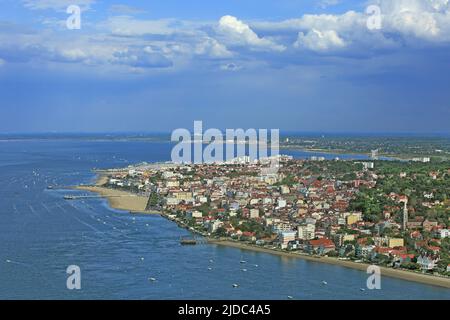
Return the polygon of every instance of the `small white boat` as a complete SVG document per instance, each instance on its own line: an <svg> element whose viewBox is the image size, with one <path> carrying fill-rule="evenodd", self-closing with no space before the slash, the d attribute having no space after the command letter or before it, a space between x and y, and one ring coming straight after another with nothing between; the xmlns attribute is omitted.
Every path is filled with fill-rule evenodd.
<svg viewBox="0 0 450 320"><path fill-rule="evenodd" d="M150 277L148 280L153 282L156 281L156 278Z"/></svg>
<svg viewBox="0 0 450 320"><path fill-rule="evenodd" d="M210 267L207 269L210 271L213 269Z"/></svg>
<svg viewBox="0 0 450 320"><path fill-rule="evenodd" d="M245 264L247 262L245 260L241 260L240 262L241 264Z"/></svg>
<svg viewBox="0 0 450 320"><path fill-rule="evenodd" d="M243 268L245 269L242 269L243 272L247 272L247 269Z"/></svg>
<svg viewBox="0 0 450 320"><path fill-rule="evenodd" d="M235 288L239 287L239 284L234 284L232 285L234 289Z"/></svg>
<svg viewBox="0 0 450 320"><path fill-rule="evenodd" d="M293 296L287 296L287 298L291 300L292 298L293 300Z"/></svg>
<svg viewBox="0 0 450 320"><path fill-rule="evenodd" d="M365 289L364 288L360 288L360 291L365 291Z"/></svg>
<svg viewBox="0 0 450 320"><path fill-rule="evenodd" d="M325 281L322 281L323 286L324 285L325 285L329 284Z"/></svg>

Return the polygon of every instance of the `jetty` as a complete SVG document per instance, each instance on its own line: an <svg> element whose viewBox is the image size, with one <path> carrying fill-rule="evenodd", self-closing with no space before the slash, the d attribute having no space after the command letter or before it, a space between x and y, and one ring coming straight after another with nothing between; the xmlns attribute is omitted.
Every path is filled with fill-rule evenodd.
<svg viewBox="0 0 450 320"><path fill-rule="evenodd" d="M183 245L195 245L197 244L197 240L195 238L191 238L181 237L180 240L180 244Z"/></svg>
<svg viewBox="0 0 450 320"><path fill-rule="evenodd" d="M83 199L102 198L108 198L117 197L115 198L124 197L132 197L135 195L81 195L77 196L73 195L64 195L63 199L64 198L66 200L79 200Z"/></svg>
<svg viewBox="0 0 450 320"><path fill-rule="evenodd" d="M183 245L199 245L208 243L207 239L206 238L194 237L181 237L180 240L180 244Z"/></svg>

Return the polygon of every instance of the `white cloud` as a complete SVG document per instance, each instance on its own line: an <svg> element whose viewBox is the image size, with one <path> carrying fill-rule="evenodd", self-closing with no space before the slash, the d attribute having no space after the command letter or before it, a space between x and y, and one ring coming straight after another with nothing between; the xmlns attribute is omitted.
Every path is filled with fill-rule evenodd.
<svg viewBox="0 0 450 320"><path fill-rule="evenodd" d="M295 64L302 59L303 50L320 53L321 57L327 53L344 57L366 57L408 46L447 45L450 41L450 0L372 0L371 4L379 5L382 13L382 30L368 30L367 17L363 7L360 12L350 11L340 14L306 14L298 18L275 22L271 21L244 22L233 16L223 16L218 22L169 19L148 20L142 17L138 19L128 15L112 16L104 20L92 20L83 24L83 33L71 33L71 41L67 43L67 34L64 21L46 17L44 28L26 31L14 26L3 25L0 29L0 56L7 62L34 61L79 64L104 67L113 66L117 67L129 66L136 68L169 67L173 64L177 70L194 66L197 60L209 67L225 70L239 70L238 65L245 65L246 69L251 69L253 65ZM29 9L58 9L75 2L87 6L92 4L93 0L23 0ZM113 12L137 12L132 7L112 6Z"/></svg>
<svg viewBox="0 0 450 320"><path fill-rule="evenodd" d="M144 41L133 39L135 38L122 38L106 35L92 35L80 34L72 36L70 42L67 42L67 37L63 34L52 32L25 34L5 35L0 32L0 56L8 62L28 63L41 65L62 64L84 67L102 68L104 70L117 70L117 68L139 68L143 69L156 68L167 68L173 65L170 55L163 51L162 46L155 46L155 50L149 50Z"/></svg>
<svg viewBox="0 0 450 320"><path fill-rule="evenodd" d="M228 50L224 45L220 43L215 39L210 37L206 37L205 39L196 45L195 49L195 53L201 55L207 55L213 58L228 58L234 55L233 54L233 53Z"/></svg>
<svg viewBox="0 0 450 320"><path fill-rule="evenodd" d="M165 68L170 67L174 64L162 54L154 52L151 48L147 47L142 50L137 49L133 50L127 49L123 51L117 51L113 53L113 57L112 62L117 64L121 64L133 67L134 68Z"/></svg>
<svg viewBox="0 0 450 320"><path fill-rule="evenodd" d="M315 37L313 29L322 33L332 30L342 39L352 43L351 50L358 47L375 48L397 47L406 43L410 45L422 45L427 42L450 42L450 0L374 0L369 3L377 5L381 8L381 29L375 31L367 29L367 20L369 16L362 12L349 11L342 14L305 14L301 18L285 20L278 22L257 22L252 24L253 29L265 32L284 34L292 32L302 32L304 37ZM335 46L330 46L331 50Z"/></svg>
<svg viewBox="0 0 450 320"><path fill-rule="evenodd" d="M334 30L338 32L345 31L350 31L356 28L366 28L367 15L353 11L349 11L341 15L325 14L306 14L299 18L286 20L278 22L259 22L251 24L257 29L265 31L278 32L291 32L308 31L312 29L321 30Z"/></svg>
<svg viewBox="0 0 450 320"><path fill-rule="evenodd" d="M59 60L63 62L80 62L88 58L88 54L81 49L79 48L60 48L62 49L57 49L54 53L54 58Z"/></svg>
<svg viewBox="0 0 450 320"><path fill-rule="evenodd" d="M396 32L405 36L412 36L420 39L436 41L446 41L450 40L450 8L448 0L400 0L392 1L382 0L378 2L380 6L383 17L384 27L387 31Z"/></svg>
<svg viewBox="0 0 450 320"><path fill-rule="evenodd" d="M276 51L284 51L286 46L280 45L269 39L259 37L248 25L243 22L232 16L227 15L222 17L219 21L218 30L221 34L225 36L226 41L233 45L238 45L247 46L253 49Z"/></svg>
<svg viewBox="0 0 450 320"><path fill-rule="evenodd" d="M307 49L319 52L326 51L343 48L346 44L343 39L340 38L336 31L332 30L321 31L314 29L305 34L302 32L299 33L297 41L294 43L294 47L299 48L307 48Z"/></svg>

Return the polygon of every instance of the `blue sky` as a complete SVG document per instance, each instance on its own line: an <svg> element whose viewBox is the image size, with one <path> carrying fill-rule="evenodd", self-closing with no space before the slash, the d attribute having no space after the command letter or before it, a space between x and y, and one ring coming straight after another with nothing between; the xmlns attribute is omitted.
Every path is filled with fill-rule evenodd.
<svg viewBox="0 0 450 320"><path fill-rule="evenodd" d="M135 131L168 131L181 127L191 128L194 120L203 120L205 127L232 128L276 128L294 131L351 132L450 132L450 5L448 0L380 0L358 1L332 0L198 0L134 1L52 0L0 0L0 132ZM81 30L69 30L66 26L66 7L76 3L81 9ZM368 29L366 7L376 5L381 12L380 29Z"/></svg>

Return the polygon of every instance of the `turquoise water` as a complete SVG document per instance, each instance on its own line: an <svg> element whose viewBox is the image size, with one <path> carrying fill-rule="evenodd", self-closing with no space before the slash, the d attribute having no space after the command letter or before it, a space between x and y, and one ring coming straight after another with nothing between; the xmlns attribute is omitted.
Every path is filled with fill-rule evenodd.
<svg viewBox="0 0 450 320"><path fill-rule="evenodd" d="M172 223L158 216L135 215L110 209L102 199L88 199L81 201L64 201L63 194L79 192L55 189L47 190L48 185L64 186L93 182L92 168L122 167L137 162L168 161L172 146L167 143L67 140L61 141L0 141L0 299L93 299L285 299L289 296L302 299L450 299L450 290L383 277L381 290L359 290L365 287L367 276L364 272L340 267L213 245L179 246L179 237L189 234ZM77 264L81 269L81 290L67 290L66 285L66 267ZM310 157L310 153L293 152L296 157ZM232 288L233 283L239 283L239 288ZM244 267L239 260L247 260Z"/></svg>

